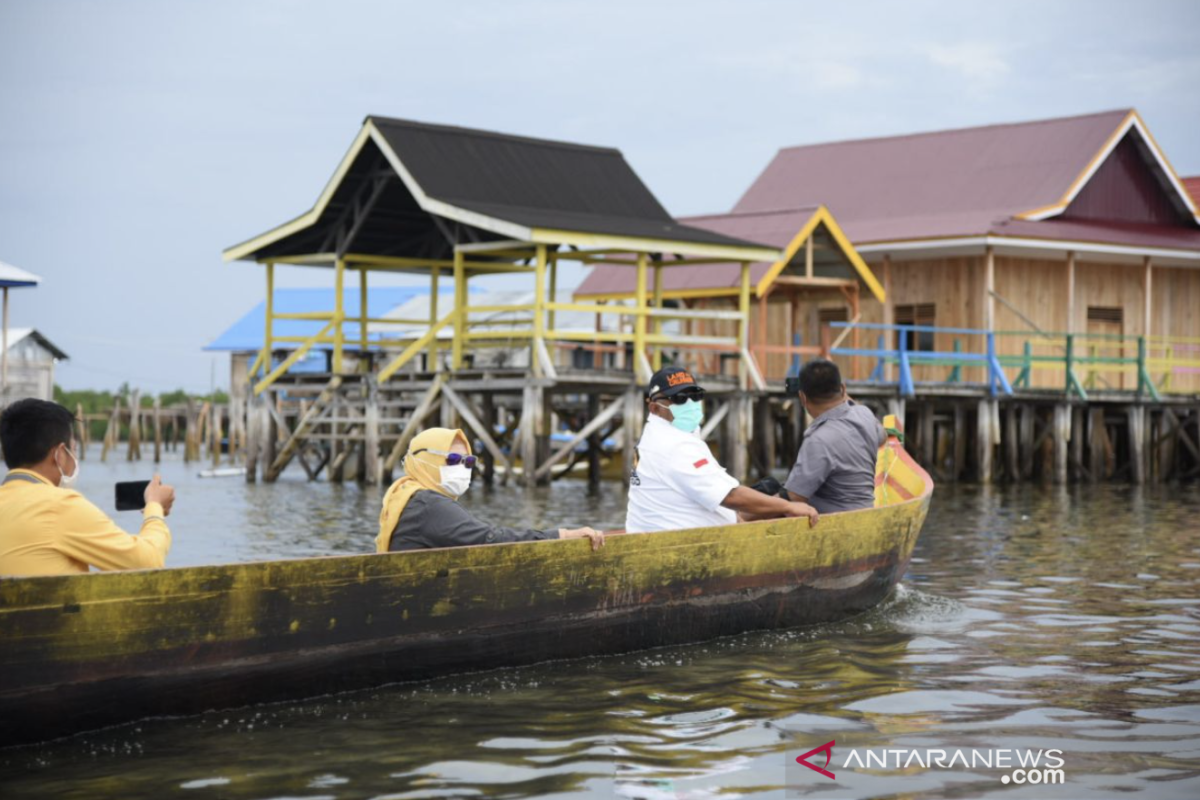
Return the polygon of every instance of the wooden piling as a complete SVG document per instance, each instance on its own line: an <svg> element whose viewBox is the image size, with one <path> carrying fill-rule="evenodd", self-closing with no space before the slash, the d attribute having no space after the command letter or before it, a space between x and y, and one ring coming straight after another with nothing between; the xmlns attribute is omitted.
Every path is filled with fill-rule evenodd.
<svg viewBox="0 0 1200 800"><path fill-rule="evenodd" d="M161 464L162 443L161 408L161 400L157 395L154 399L153 409L154 417L153 421L154 443L154 463Z"/></svg>
<svg viewBox="0 0 1200 800"><path fill-rule="evenodd" d="M1066 484L1068 479L1068 449L1072 438L1071 423L1071 409L1069 405L1064 403L1054 405L1053 414L1053 427L1052 432L1054 467L1054 482L1058 484Z"/></svg>
<svg viewBox="0 0 1200 800"><path fill-rule="evenodd" d="M992 482L993 424L993 413L992 406L995 401L985 399L978 401L977 410L976 441L976 460L978 479L980 483L987 484Z"/></svg>

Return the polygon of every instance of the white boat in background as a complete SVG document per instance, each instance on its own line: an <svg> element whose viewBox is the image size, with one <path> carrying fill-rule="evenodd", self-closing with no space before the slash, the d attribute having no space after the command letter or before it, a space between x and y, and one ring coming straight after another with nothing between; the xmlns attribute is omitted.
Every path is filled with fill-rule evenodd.
<svg viewBox="0 0 1200 800"><path fill-rule="evenodd" d="M243 477L246 473L245 467L229 467L227 468L219 468L203 470L198 473L199 477L206 478Z"/></svg>

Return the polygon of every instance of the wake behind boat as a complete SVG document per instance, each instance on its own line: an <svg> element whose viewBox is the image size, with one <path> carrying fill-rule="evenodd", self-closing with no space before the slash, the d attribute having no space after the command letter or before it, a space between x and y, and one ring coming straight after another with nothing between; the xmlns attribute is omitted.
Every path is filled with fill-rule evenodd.
<svg viewBox="0 0 1200 800"><path fill-rule="evenodd" d="M33 742L151 716L185 714L552 659L607 654L841 619L878 604L904 575L929 505L933 483L892 434L876 459L876 507L825 516L813 530L804 519L783 519L720 527L613 536L599 553L582 541L547 541L381 554L48 577L0 580L0 669L6 678L0 692L0 746Z"/></svg>

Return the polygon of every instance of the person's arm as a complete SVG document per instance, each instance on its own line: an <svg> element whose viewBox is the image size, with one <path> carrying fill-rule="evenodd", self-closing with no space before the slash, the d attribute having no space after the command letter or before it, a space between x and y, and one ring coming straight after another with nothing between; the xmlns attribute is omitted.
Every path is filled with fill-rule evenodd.
<svg viewBox="0 0 1200 800"><path fill-rule="evenodd" d="M819 517L818 512L806 503L788 501L776 496L768 495L745 486L738 486L729 492L722 505L737 512L743 521L752 521L788 517L808 517L810 528L817 524Z"/></svg>
<svg viewBox="0 0 1200 800"><path fill-rule="evenodd" d="M57 549L71 558L102 570L119 570L163 567L171 542L171 536L165 521L165 510L159 502L149 502L143 511L143 520L138 536L133 536L123 530L101 510L77 492L68 492L62 501L63 505L58 523L62 527Z"/></svg>
<svg viewBox="0 0 1200 800"><path fill-rule="evenodd" d="M432 497L422 498L423 507L413 520L408 517L409 508L402 515L393 536L393 550L403 549L403 541L407 538L429 547L453 547L565 538L590 538L594 549L603 543L603 535L589 528L548 530L513 528L491 524L474 516L453 499L431 492Z"/></svg>
<svg viewBox="0 0 1200 800"><path fill-rule="evenodd" d="M809 503L833 471L834 464L828 449L821 441L813 439L805 442L798 454L797 459L784 484L790 499L795 502Z"/></svg>

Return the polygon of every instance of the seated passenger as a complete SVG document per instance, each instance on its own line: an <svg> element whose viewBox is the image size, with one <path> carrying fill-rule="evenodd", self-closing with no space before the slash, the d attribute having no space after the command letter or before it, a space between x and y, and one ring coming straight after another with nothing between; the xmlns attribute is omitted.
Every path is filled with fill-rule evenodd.
<svg viewBox="0 0 1200 800"><path fill-rule="evenodd" d="M626 524L628 533L729 525L737 522L784 517L808 517L810 526L817 524L818 513L804 502L791 502L741 485L721 467L700 435L705 393L686 370L676 367L659 370L651 379L646 394L649 416L637 448L634 469L630 479Z"/></svg>
<svg viewBox="0 0 1200 800"><path fill-rule="evenodd" d="M806 430L794 465L785 484L791 499L812 504L821 514L873 507L875 468L879 448L887 438L883 427L870 410L849 398L838 367L830 361L818 359L806 364L800 372L798 398L813 420Z"/></svg>
<svg viewBox="0 0 1200 800"><path fill-rule="evenodd" d="M56 403L30 398L14 402L0 413L0 443L9 471L0 486L0 576L38 576L86 573L93 567L100 570L119 570L163 567L172 540L165 521L175 498L174 490L156 475L144 492L145 505L139 536L130 535L80 493L69 488L79 474L80 467L72 437L73 413Z"/></svg>
<svg viewBox="0 0 1200 800"><path fill-rule="evenodd" d="M461 430L431 428L413 438L404 460L405 475L393 483L384 497L376 543L378 552L385 552L550 539L589 538L594 550L604 545L604 535L589 527L551 530L519 529L497 526L478 519L458 504L457 499L468 490L476 459L471 453L469 442Z"/></svg>

